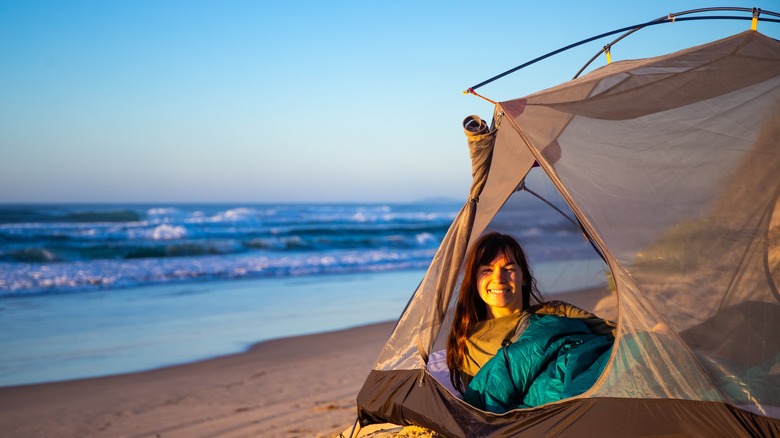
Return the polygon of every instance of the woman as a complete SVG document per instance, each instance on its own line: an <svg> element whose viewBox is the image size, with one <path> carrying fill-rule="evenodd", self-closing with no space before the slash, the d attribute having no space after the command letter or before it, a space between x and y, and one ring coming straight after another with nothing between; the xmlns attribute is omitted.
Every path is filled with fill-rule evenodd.
<svg viewBox="0 0 780 438"><path fill-rule="evenodd" d="M516 340L524 328L528 326L531 314L547 314L581 319L595 333L612 335L610 324L590 313L569 304L558 301L545 302L538 290L522 248L512 236L498 233L490 233L481 237L474 245L467 258L464 276L447 345L446 358L452 384L462 394L470 380L494 356L502 344Z"/></svg>

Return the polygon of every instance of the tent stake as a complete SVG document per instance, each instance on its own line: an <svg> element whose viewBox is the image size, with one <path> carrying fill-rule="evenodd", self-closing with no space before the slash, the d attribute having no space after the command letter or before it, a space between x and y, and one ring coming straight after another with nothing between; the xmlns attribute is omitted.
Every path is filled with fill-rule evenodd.
<svg viewBox="0 0 780 438"><path fill-rule="evenodd" d="M356 417L355 421L349 435L349 437L344 437L342 433L339 434L340 438L353 438L354 436L355 430L359 423L359 417ZM359 432L360 428L359 430L358 428L358 434Z"/></svg>

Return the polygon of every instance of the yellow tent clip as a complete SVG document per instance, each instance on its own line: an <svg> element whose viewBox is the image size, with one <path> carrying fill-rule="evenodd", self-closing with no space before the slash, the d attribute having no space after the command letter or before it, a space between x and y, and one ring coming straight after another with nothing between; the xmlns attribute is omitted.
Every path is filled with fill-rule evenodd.
<svg viewBox="0 0 780 438"><path fill-rule="evenodd" d="M605 45L604 48L604 52L606 56L607 64L611 64L611 46L609 45Z"/></svg>
<svg viewBox="0 0 780 438"><path fill-rule="evenodd" d="M761 9L757 8L753 8L753 13L751 23L751 30L756 31L757 29L757 25L759 16L761 12Z"/></svg>

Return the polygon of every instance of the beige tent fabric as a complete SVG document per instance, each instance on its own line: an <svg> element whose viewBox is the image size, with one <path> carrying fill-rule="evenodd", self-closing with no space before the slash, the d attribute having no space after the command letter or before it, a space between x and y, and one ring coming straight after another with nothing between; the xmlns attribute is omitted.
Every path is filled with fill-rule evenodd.
<svg viewBox="0 0 780 438"><path fill-rule="evenodd" d="M463 261L477 208L478 201L487 179L497 131L488 127L487 123L477 117L468 117L463 123L468 142L472 164L472 173L473 179L469 199L457 216L435 256L430 268L404 312L379 359L377 369L391 369L399 367L424 367L440 329L457 281L458 271ZM415 338L413 345L408 341Z"/></svg>
<svg viewBox="0 0 780 438"><path fill-rule="evenodd" d="M465 129L472 162L473 181L468 200L455 219L432 261L426 274L400 318L396 328L380 355L375 369L382 370L424 368L429 354L443 344L451 323L451 312L446 312L454 306L461 267L470 242L480 235L506 200L511 195L534 164L535 159L515 130L500 129L503 113L496 112L492 129L488 129L487 123L475 116L464 119L464 128L474 121L477 129Z"/></svg>
<svg viewBox="0 0 780 438"><path fill-rule="evenodd" d="M757 413L777 416L780 405L778 333L780 320L757 314L744 316L752 328L733 331L733 324L719 324L730 313L743 312L743 303L758 302L771 309L780 306L780 297L767 260L776 260L777 246L769 247L769 227L776 208L780 178L780 45L763 35L749 31L721 41L658 58L613 65L579 79L522 99L501 104L514 126L536 153L587 229L604 250L617 283L620 321L618 343L607 371L588 396L667 398L726 401ZM752 361L737 364L740 354L710 347L732 337L740 340L735 345L751 345ZM687 344L688 330L703 323L710 327L709 336L699 331L696 345Z"/></svg>
<svg viewBox="0 0 780 438"><path fill-rule="evenodd" d="M490 140L473 150L474 180L469 200L459 213L358 396L358 413L363 424L386 421L426 426L451 436L571 434L575 436L668 435L780 436L780 195L780 43L757 32L749 31L715 42L660 57L612 63L585 76L526 97L498 103L492 130L482 123L468 136ZM607 260L618 293L616 346L602 376L589 391L577 397L529 410L515 410L500 416L477 410L457 399L424 370L428 354L443 346L450 324L463 257L470 243L487 229L533 165L537 160ZM517 235L524 225L508 223L505 232Z"/></svg>

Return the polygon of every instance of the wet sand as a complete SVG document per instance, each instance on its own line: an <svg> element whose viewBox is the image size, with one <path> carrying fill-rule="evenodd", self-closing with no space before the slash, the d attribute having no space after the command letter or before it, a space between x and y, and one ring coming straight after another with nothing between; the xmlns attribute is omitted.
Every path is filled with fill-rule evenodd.
<svg viewBox="0 0 780 438"><path fill-rule="evenodd" d="M0 428L4 436L27 437L320 437L334 436L351 427L356 417L355 398L395 323L385 322L331 332L260 342L246 352L144 372L61 382L0 388ZM592 310L603 295L599 290L558 295L547 298L565 300Z"/></svg>

